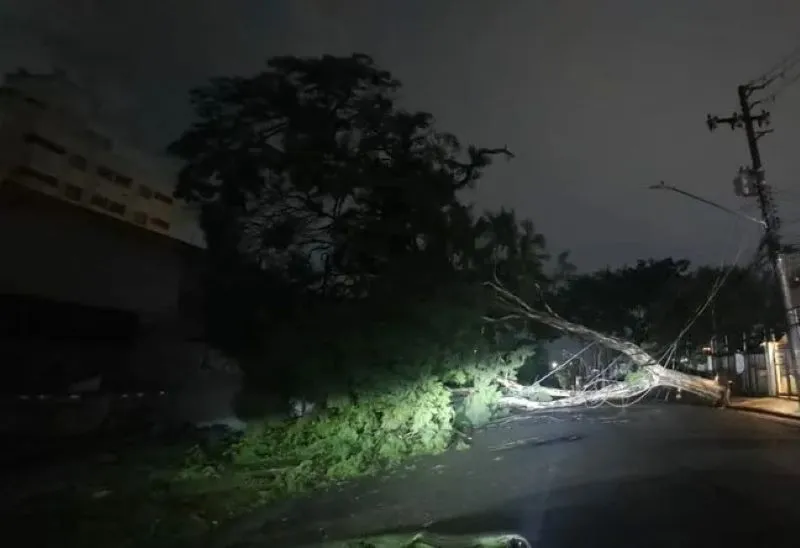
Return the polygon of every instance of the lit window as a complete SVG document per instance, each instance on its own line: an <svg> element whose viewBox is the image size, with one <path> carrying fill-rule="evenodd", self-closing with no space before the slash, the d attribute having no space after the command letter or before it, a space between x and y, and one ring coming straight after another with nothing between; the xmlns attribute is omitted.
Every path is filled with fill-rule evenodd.
<svg viewBox="0 0 800 548"><path fill-rule="evenodd" d="M65 184L64 195L69 199L75 201L81 201L83 193L83 189L75 185L69 184Z"/></svg>
<svg viewBox="0 0 800 548"><path fill-rule="evenodd" d="M163 203L171 205L173 202L172 198L164 194L157 192L154 193L154 198L159 201L163 202Z"/></svg>
<svg viewBox="0 0 800 548"><path fill-rule="evenodd" d="M16 173L33 178L50 186L54 187L58 187L58 179L51 175L46 174L34 169L27 167L23 166L16 169Z"/></svg>
<svg viewBox="0 0 800 548"><path fill-rule="evenodd" d="M26 143L35 145L57 154L64 154L66 149L52 141L34 133L29 133L25 135L25 141Z"/></svg>
<svg viewBox="0 0 800 548"><path fill-rule="evenodd" d="M169 223L161 219L157 218L150 218L150 223L154 226L163 230L167 230L169 229L170 225Z"/></svg>
<svg viewBox="0 0 800 548"><path fill-rule="evenodd" d="M87 161L85 157L78 155L72 155L69 159L69 165L74 168L84 171L87 169Z"/></svg>

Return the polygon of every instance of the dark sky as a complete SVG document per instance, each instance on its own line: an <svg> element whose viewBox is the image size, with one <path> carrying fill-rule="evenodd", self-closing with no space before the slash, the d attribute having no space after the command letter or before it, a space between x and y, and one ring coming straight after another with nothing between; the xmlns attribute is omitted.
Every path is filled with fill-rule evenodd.
<svg viewBox="0 0 800 548"><path fill-rule="evenodd" d="M731 181L738 167L748 161L743 133L722 129L712 136L703 125L707 111L728 115L736 106L735 86L757 76L800 43L800 4L795 0L662 0L557 0L401 0L227 0L4 0L0 8L0 71L22 66L37 70L60 66L101 95L114 118L129 127L134 139L153 145L169 142L189 122L186 89L212 75L247 74L259 70L265 58L276 54L367 53L404 82L403 100L410 107L434 112L440 127L479 145L508 145L518 157L492 167L473 198L482 207L510 206L533 220L555 249L571 249L575 263L586 269L670 254L704 262L731 261L744 241L744 261L753 248L759 227L671 193L645 189L661 179L736 209L755 212L755 206L733 196ZM779 190L777 196L787 222L800 217L800 83L782 94L772 107L775 134L762 141L768 178ZM786 228L800 235L800 223Z"/></svg>

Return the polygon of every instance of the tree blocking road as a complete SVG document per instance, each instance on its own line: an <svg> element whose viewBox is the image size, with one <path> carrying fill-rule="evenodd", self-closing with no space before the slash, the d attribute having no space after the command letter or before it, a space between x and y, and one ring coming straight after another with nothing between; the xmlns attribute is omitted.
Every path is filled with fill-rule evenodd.
<svg viewBox="0 0 800 548"><path fill-rule="evenodd" d="M510 393L500 400L503 405L531 410L599 403L610 400L628 400L642 396L658 387L669 387L683 390L714 402L727 401L727 390L715 382L666 368L656 359L638 345L568 321L560 317L546 305L547 311L536 310L497 282L487 283L496 293L500 307L506 314L486 320L492 322L535 321L586 340L597 342L624 355L638 370L636 375L625 381L611 384L597 390L574 392L562 392L559 399L543 402L537 397L542 387L526 387L510 382L504 384ZM557 395L550 391L549 396Z"/></svg>

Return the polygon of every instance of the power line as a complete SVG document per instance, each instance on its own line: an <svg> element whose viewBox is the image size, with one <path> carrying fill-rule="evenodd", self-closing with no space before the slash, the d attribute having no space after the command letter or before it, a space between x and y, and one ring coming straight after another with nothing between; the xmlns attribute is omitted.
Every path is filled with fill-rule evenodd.
<svg viewBox="0 0 800 548"><path fill-rule="evenodd" d="M778 97L782 94L794 84L800 80L800 70L791 75L791 71L800 64L800 46L799 45L759 77L752 80L744 86L750 94L758 91L765 90L775 82L781 81L781 85L771 93L764 98L755 101L750 107L758 105L774 104Z"/></svg>
<svg viewBox="0 0 800 548"><path fill-rule="evenodd" d="M784 80L781 86L768 96L765 98L757 101L755 104L774 104L779 96L797 82L800 81L800 70L797 73L790 77Z"/></svg>
<svg viewBox="0 0 800 548"><path fill-rule="evenodd" d="M787 338L791 350L794 378L800 387L800 319L798 309L793 300L785 251L785 247L781 244L779 231L780 223L770 187L765 183L764 170L758 145L759 139L770 133L771 129L760 129L770 124L770 114L762 109L761 113L754 115L750 98L754 91L766 88L777 76L770 76L761 83L738 86L737 91L740 109L730 117L722 118L708 114L706 121L707 126L712 132L720 124L729 124L732 129L744 128L752 164L748 169L740 168L738 176L734 180L735 193L742 197L756 197L758 202L764 224L764 242L775 276L782 293L787 323ZM800 58L793 61L778 74L783 75L790 67L800 62Z"/></svg>
<svg viewBox="0 0 800 548"><path fill-rule="evenodd" d="M747 87L754 90L764 89L800 62L800 44L779 61L770 67L767 71L757 78L753 79L746 84Z"/></svg>

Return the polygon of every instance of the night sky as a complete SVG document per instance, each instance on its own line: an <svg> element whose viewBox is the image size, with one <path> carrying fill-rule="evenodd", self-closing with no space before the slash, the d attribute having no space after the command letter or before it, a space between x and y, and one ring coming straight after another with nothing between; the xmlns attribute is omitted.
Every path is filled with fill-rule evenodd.
<svg viewBox="0 0 800 548"><path fill-rule="evenodd" d="M723 128L711 135L703 123L707 112L730 116L736 107L736 86L758 76L800 43L800 4L796 1L716 0L520 1L417 0L387 1L337 0L293 1L243 0L4 0L0 6L0 70L64 68L78 81L96 90L114 123L128 128L131 139L155 149L172 140L190 120L185 92L210 76L257 72L266 58L278 54L367 53L404 82L403 101L409 107L433 112L441 128L482 146L508 145L517 158L492 167L472 198L479 207L510 206L533 221L555 250L570 249L579 267L592 268L670 254L701 262L730 262L743 245L743 263L753 251L760 227L669 192L646 190L661 179L734 209L755 213L755 205L734 196L731 181L739 165L749 162L744 134ZM772 107L774 134L761 141L768 181L775 185L789 242L800 242L800 211L800 83L784 91Z"/></svg>

